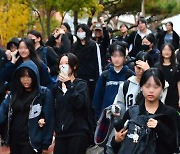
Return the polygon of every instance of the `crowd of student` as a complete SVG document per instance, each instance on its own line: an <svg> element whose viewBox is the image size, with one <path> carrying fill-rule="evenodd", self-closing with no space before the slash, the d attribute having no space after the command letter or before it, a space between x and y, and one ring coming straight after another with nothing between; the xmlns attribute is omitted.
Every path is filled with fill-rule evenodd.
<svg viewBox="0 0 180 154"><path fill-rule="evenodd" d="M128 27L125 23L120 26L121 35L114 37L112 35L112 29L107 26L101 17L101 22L93 23L90 28L85 24L79 24L75 35L71 34L71 29L68 23L63 23L60 27L55 30L44 44L41 34L35 30L29 31L26 38L12 38L8 43L6 49L0 48L0 124L2 144L6 144L10 146L10 150L12 154L25 154L46 153L48 148L51 144L54 135L55 141L54 154L85 154L88 148L91 144L91 137L94 131L96 124L104 110L109 106L123 104L126 111L121 121L123 124L129 119L134 119L131 116L131 106L138 105L138 115L154 115L163 114L170 118L173 124L169 123L164 119L149 118L146 126L157 134L156 146L153 153L164 154L169 154L177 152L180 136L180 117L178 111L180 111L180 55L179 36L173 29L173 23L170 22L166 23L166 31L163 31L161 35L154 35L148 28L147 22L144 18L140 18L137 23L137 29L128 34ZM112 134L106 147L104 145L104 153L111 154L115 153L124 154L123 148L128 149L129 144L125 142L127 137L128 130L122 127L119 131L112 129Z"/></svg>

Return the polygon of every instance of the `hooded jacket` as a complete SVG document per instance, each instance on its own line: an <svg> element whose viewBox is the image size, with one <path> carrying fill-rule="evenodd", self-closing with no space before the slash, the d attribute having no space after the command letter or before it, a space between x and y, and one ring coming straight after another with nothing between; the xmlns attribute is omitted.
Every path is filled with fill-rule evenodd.
<svg viewBox="0 0 180 154"><path fill-rule="evenodd" d="M103 37L100 37L97 42L97 43L99 46L101 54L102 64L103 69L107 64L107 49L110 43L110 40L108 31L106 27L104 27L102 28L103 32ZM96 41L96 39L97 38L93 37L93 40Z"/></svg>
<svg viewBox="0 0 180 154"><path fill-rule="evenodd" d="M54 128L54 116L53 101L53 97L51 93L47 88L40 86L39 81L39 74L37 66L31 61L29 61L22 63L16 70L14 74L15 77L17 70L24 67L32 70L35 74L37 78L38 90L37 94L36 95L33 99L30 106L29 117L28 121L29 137L29 141L32 147L37 150L41 149L46 150L51 145ZM11 122L13 113L12 105L11 102L10 104L13 93L12 91L11 94L4 100L0 106L0 123L2 123L8 116L8 135L11 126ZM45 118L45 125L41 128L39 127L38 122L42 115L43 113L43 118Z"/></svg>
<svg viewBox="0 0 180 154"><path fill-rule="evenodd" d="M5 67L0 71L0 78L2 81L6 81L10 83L10 82L12 78L13 74L18 66L21 64L22 64L22 60L20 59L15 63L17 64L14 64L10 62L6 63ZM40 78L40 84L41 86L45 86L49 88L50 87L52 86L53 82L51 78L49 73L48 72L47 67L43 62L42 65L40 65L39 69L38 67Z"/></svg>
<svg viewBox="0 0 180 154"><path fill-rule="evenodd" d="M145 35L143 35L139 30L137 31L132 32L126 40L130 47L132 44L132 49L129 53L129 54L131 57L135 57L138 52L143 50L142 45L142 40ZM146 34L147 35L151 33L151 32L148 28Z"/></svg>
<svg viewBox="0 0 180 154"><path fill-rule="evenodd" d="M53 35L49 37L48 41L46 43L47 46L51 46L54 50L58 56L59 58L62 54L70 52L71 48L71 43L70 45L69 39L67 34L63 34L65 35L62 35L61 42L62 43L61 46L57 47L56 44L56 39Z"/></svg>
<svg viewBox="0 0 180 154"><path fill-rule="evenodd" d="M136 103L135 99L136 101L136 97L140 91L140 87L138 82L137 82L135 78L137 77L135 76L133 76L128 79L129 83L128 87L127 92L125 95L125 97L123 91L124 83L122 83L119 87L118 92L115 98L114 103L115 104L117 104L121 102L121 103L125 103L126 110L131 106L135 104ZM125 82L127 82L126 80Z"/></svg>
<svg viewBox="0 0 180 154"><path fill-rule="evenodd" d="M124 66L121 70L121 71L117 73L114 69L114 67L110 67L108 71L107 77L105 82L105 86L104 83L103 74L100 76L97 82L95 91L93 101L93 106L95 107L96 115L97 120L104 109L109 106L113 104L115 97L118 91L119 85L124 81L130 76L134 75L134 72L130 70L127 66Z"/></svg>
<svg viewBox="0 0 180 154"><path fill-rule="evenodd" d="M151 57L153 61L153 65L159 61L160 53L161 52L157 49L154 49L148 52Z"/></svg>
<svg viewBox="0 0 180 154"><path fill-rule="evenodd" d="M46 46L48 47L44 46L40 46L37 50L36 48L36 51L39 56L44 63L48 66L50 70L50 73L53 77L53 75L57 75L58 74L57 69L58 71L58 56L54 50L53 48Z"/></svg>
<svg viewBox="0 0 180 154"><path fill-rule="evenodd" d="M63 137L67 137L80 135L87 136L89 129L87 121L88 112L88 89L86 81L79 79L76 78L73 82L69 81L65 82L67 88L67 92L65 93L63 92L62 87L62 82L57 82L57 84L52 88L52 92L55 98L55 126L56 138Z"/></svg>
<svg viewBox="0 0 180 154"><path fill-rule="evenodd" d="M180 126L179 127L180 122L180 118L176 110L170 107L165 105L161 102L160 101L158 109L156 110L155 114L161 114L166 115L172 120L171 122L173 123L168 123L170 122L165 120L167 119L162 119L158 120L158 124L157 125L154 129L157 134L156 149L156 153L159 154L173 154L175 151L176 150L178 133L177 131L179 130ZM145 104L144 102L139 102L139 114L137 115L147 115L150 114L146 111ZM122 154L118 152L121 146L121 143L116 142L114 136L111 143L111 144L114 151L115 152L119 154ZM127 119L130 119L129 110L127 110L123 118L123 122L126 122ZM128 144L127 147L128 149Z"/></svg>
<svg viewBox="0 0 180 154"><path fill-rule="evenodd" d="M173 37L173 40L172 45L173 45L175 50L179 48L179 39L180 41L179 36L173 29L173 35L172 33ZM164 43L164 39L167 33L167 31L164 31L162 35L160 36L158 45L158 49L161 50L162 46Z"/></svg>
<svg viewBox="0 0 180 154"><path fill-rule="evenodd" d="M98 79L99 73L99 67L98 62L97 49L96 42L92 40L87 40L86 44L84 45L81 44L80 41L77 41L74 45L73 43L72 51L78 58L79 62L79 66L77 72L78 77L84 79L84 80L93 79L96 81Z"/></svg>
<svg viewBox="0 0 180 154"><path fill-rule="evenodd" d="M90 37L90 32L89 27L85 24L80 24L77 29L81 28L85 33L86 31L86 37L84 38L85 42L85 45L83 45L82 46L81 41L77 36L77 41L73 44L72 48L72 52L77 56L79 62L78 67L77 74L78 78L85 79L83 80L90 81L90 78L93 82L93 80L96 82L98 78L100 71L99 73L99 68L102 66L99 66L98 59L98 55L97 53L98 49L95 41L91 40Z"/></svg>
<svg viewBox="0 0 180 154"><path fill-rule="evenodd" d="M126 110L131 106L135 104L136 104L136 98L139 92L140 93L141 91L140 86L138 82L136 80L136 76L132 76L126 80L129 80L124 82L119 86L118 92L116 96L113 104L124 103L125 103ZM161 94L160 98L162 102L164 102L166 97L167 91L167 89L169 85L166 81L165 84L165 86ZM129 81L129 84L127 89L127 93L125 95L123 92L124 83Z"/></svg>

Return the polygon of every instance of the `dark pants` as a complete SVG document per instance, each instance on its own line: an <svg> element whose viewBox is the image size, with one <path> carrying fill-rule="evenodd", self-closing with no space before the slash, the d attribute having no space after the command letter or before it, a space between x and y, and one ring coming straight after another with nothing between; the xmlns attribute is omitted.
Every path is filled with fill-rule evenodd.
<svg viewBox="0 0 180 154"><path fill-rule="evenodd" d="M83 136L76 136L72 137L69 137L59 138L55 140L54 154L85 154L88 147L88 141L87 137Z"/></svg>
<svg viewBox="0 0 180 154"><path fill-rule="evenodd" d="M92 81L86 80L87 82L88 87L89 91L89 96L91 104L92 103L94 95L96 85L96 81Z"/></svg>
<svg viewBox="0 0 180 154"><path fill-rule="evenodd" d="M24 145L20 145L10 144L10 154L40 154L43 152L41 151L37 152L33 150L32 146L30 144Z"/></svg>

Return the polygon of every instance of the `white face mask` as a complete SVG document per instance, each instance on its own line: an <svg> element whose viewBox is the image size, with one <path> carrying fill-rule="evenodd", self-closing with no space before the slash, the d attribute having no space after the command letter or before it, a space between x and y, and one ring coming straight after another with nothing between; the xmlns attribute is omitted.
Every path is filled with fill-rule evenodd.
<svg viewBox="0 0 180 154"><path fill-rule="evenodd" d="M80 40L84 40L86 36L86 32L77 32L77 36Z"/></svg>

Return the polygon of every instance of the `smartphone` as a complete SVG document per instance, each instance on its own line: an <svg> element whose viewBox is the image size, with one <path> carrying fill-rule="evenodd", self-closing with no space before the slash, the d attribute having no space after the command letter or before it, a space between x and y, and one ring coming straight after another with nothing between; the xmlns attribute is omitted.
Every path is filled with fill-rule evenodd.
<svg viewBox="0 0 180 154"><path fill-rule="evenodd" d="M61 65L60 72L61 73L65 75L66 76L68 76L69 68L69 66L67 65Z"/></svg>
<svg viewBox="0 0 180 154"><path fill-rule="evenodd" d="M128 127L129 120L127 120L124 124L123 130L125 131Z"/></svg>

